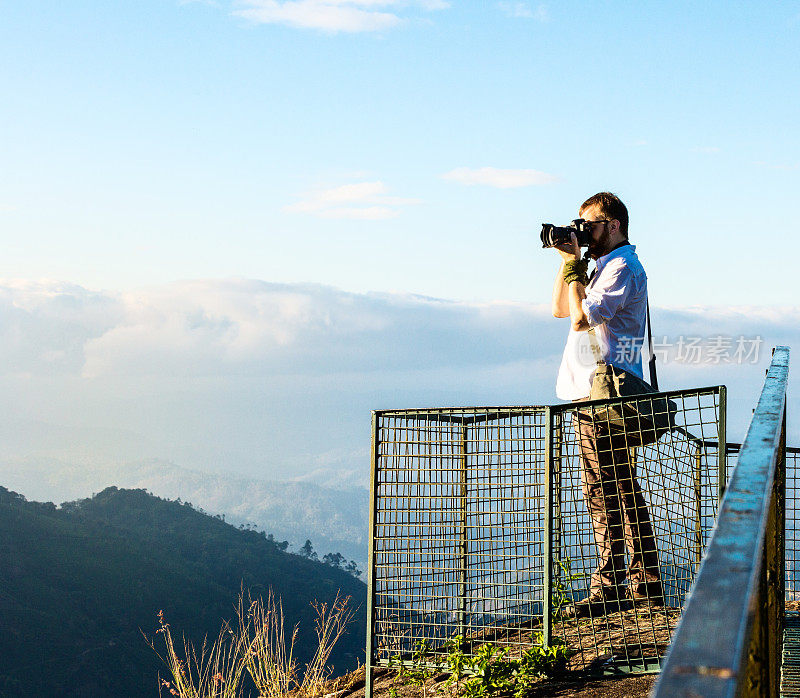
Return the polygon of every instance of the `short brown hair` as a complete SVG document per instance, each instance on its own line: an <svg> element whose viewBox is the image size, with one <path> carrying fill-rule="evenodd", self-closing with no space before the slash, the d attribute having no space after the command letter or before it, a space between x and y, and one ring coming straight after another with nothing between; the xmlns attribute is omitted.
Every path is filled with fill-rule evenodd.
<svg viewBox="0 0 800 698"><path fill-rule="evenodd" d="M588 199L580 206L579 213L581 216L585 210L593 206L597 206L604 217L611 220L615 219L620 222L620 230L626 239L628 238L628 228L629 220L627 208L618 196L609 192L599 192Z"/></svg>

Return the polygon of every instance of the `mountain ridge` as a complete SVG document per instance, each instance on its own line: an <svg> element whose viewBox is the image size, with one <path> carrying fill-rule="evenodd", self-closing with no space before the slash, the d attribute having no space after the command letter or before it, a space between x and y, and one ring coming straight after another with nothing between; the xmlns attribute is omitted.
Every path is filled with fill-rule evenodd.
<svg viewBox="0 0 800 698"><path fill-rule="evenodd" d="M22 496L0 486L0 680L0 696L72 696L97 695L140 696L155 692L159 661L140 634L140 627L147 635L155 634L157 613L162 609L173 628L199 644L204 636L215 638L223 621L232 618L241 588L263 595L270 588L282 599L289 628L299 622L298 655L306 658L313 649L313 600L332 600L337 593L348 594L359 611L349 633L335 651L333 662L338 673L353 668L363 653L366 585L345 572L283 551L264 533L238 529L185 503L161 499L146 492L109 487L93 497L57 507L51 503L29 502Z"/></svg>
<svg viewBox="0 0 800 698"><path fill-rule="evenodd" d="M87 497L109 486L146 490L160 497L188 502L213 515L224 515L226 520L237 525L252 525L270 532L279 540L288 540L297 551L310 538L319 554L338 552L356 561L361 569L365 569L367 556L368 492L366 488L352 487L334 488L299 479L294 481L266 480L188 468L163 460L151 459L118 463L76 463L47 458L7 459L4 466L6 484L30 499L59 502Z"/></svg>

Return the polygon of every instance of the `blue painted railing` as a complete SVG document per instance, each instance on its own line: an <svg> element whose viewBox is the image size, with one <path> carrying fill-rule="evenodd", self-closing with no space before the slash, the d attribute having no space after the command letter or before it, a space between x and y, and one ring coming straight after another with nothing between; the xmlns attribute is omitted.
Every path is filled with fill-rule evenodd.
<svg viewBox="0 0 800 698"><path fill-rule="evenodd" d="M657 698L751 696L776 697L780 692L780 665L784 610L785 446L786 400L789 364L789 348L779 346L774 352L759 401L725 493L712 537L671 645L664 668L651 696Z"/></svg>

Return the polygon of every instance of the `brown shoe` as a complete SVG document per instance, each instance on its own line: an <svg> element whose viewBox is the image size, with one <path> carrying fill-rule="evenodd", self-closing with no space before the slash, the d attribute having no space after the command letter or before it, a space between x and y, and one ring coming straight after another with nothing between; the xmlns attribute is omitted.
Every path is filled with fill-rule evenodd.
<svg viewBox="0 0 800 698"><path fill-rule="evenodd" d="M572 618L601 617L611 613L618 612L629 604L624 598L620 600L620 595L611 591L597 591L581 601L576 602L566 607L561 611L564 618Z"/></svg>
<svg viewBox="0 0 800 698"><path fill-rule="evenodd" d="M626 597L635 605L665 606L665 602L662 584L653 582L626 589Z"/></svg>

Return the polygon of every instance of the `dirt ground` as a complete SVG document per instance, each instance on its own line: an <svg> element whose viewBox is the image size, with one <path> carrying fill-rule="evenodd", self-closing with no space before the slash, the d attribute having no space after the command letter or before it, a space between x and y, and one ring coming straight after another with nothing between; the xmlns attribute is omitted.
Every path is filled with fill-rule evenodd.
<svg viewBox="0 0 800 698"><path fill-rule="evenodd" d="M680 609L661 606L647 606L633 607L592 619L568 620L553 624L553 635L562 638L575 653L567 667L569 671L598 673L612 665L623 666L628 665L633 670L640 669L644 660L655 661L666 654L671 635L680 618ZM516 638L510 637L501 644L517 644L525 650L524 634Z"/></svg>
<svg viewBox="0 0 800 698"><path fill-rule="evenodd" d="M643 609L630 609L592 620L568 621L554 625L554 633L565 638L577 653L570 662L569 667L573 672L601 665L611 660L646 658L664 655L672 632L677 624L680 614L678 609L659 607ZM574 674L558 679L544 679L528 694L530 698L647 698L658 676L653 674L597 678L579 677ZM393 672L378 667L374 672L374 698L389 698L390 690L394 687L399 698L451 698L451 694L439 686L448 676L441 674L430 679L424 687L396 684ZM365 698L364 667L357 671L342 677L331 683L326 698ZM519 644L520 637L507 633L502 637L482 637L483 641L506 641L502 644ZM800 599L793 599L786 602L786 612L800 612Z"/></svg>
<svg viewBox="0 0 800 698"><path fill-rule="evenodd" d="M551 696L564 698L647 698L658 676L654 674L639 674L590 678L580 672L606 670L613 666L641 669L643 660L654 660L665 655L671 635L680 619L680 608L647 606L632 607L594 619L566 620L553 624L553 634L565 640L575 653L567 665L568 673L557 679L542 679L529 694L530 698L545 698ZM442 686L447 674L441 674L429 679L424 686L398 684L394 672L377 667L374 671L374 697L388 698L393 687L398 698L454 698L454 692ZM487 642L510 648L509 657L516 657L529 646L532 628L498 629L493 632L485 631L478 635L472 635L469 641L473 649ZM364 673L362 669L337 680L325 698L365 698Z"/></svg>
<svg viewBox="0 0 800 698"><path fill-rule="evenodd" d="M563 678L542 680L530 694L531 698L554 696L566 698L635 698L648 696L656 678L652 673L593 678L587 678L586 673L601 673L614 667L618 669L641 670L648 659L651 663L664 656L672 633L680 618L680 609L660 606L629 607L595 618L565 620L553 624L553 636L563 638L574 652ZM393 687L400 698L454 698L454 693L441 685L448 675L442 674L429 679L424 687L398 684L393 672L380 668L374 670L374 695L378 698L387 698ZM469 648L473 653L481 644L488 642L509 649L508 658L518 658L530 645L533 628L505 628L490 629L471 635L468 640ZM364 698L364 674L363 669L332 690L329 698Z"/></svg>
<svg viewBox="0 0 800 698"><path fill-rule="evenodd" d="M655 682L656 675L641 675L621 678L544 680L529 694L530 698L544 698L552 696L562 698L646 698ZM400 698L433 698L438 695L445 695L444 691L437 690L437 685L444 681L446 674L433 677L424 688L410 685L402 686L394 684L392 675L387 669L375 669L373 695L377 698L388 698L390 689L394 686ZM363 669L340 679L325 698L365 698L364 673Z"/></svg>

